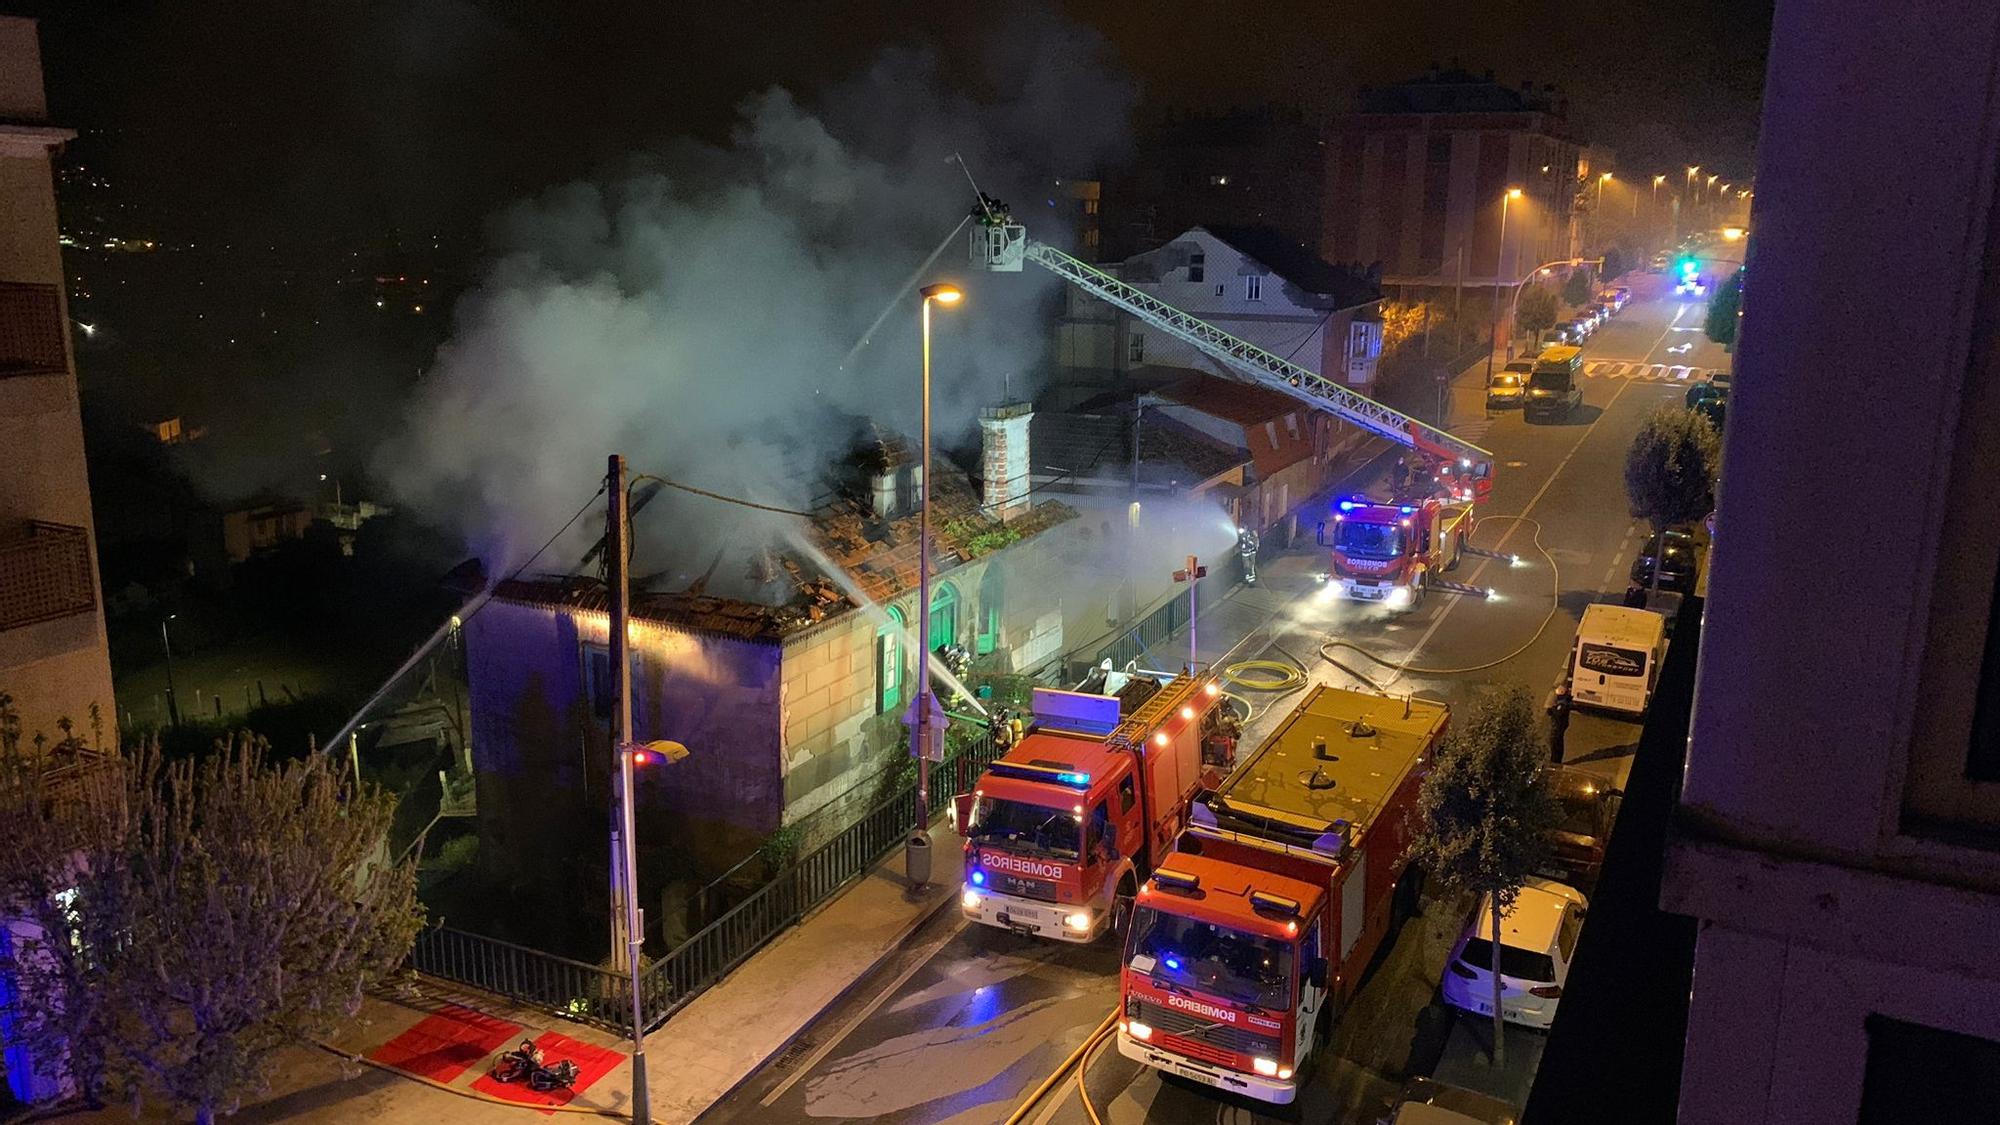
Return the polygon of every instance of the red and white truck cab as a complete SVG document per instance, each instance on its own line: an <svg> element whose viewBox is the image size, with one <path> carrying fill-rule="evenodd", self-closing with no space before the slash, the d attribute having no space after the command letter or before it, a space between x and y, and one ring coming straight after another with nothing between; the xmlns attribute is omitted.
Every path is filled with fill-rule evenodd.
<svg viewBox="0 0 2000 1125"><path fill-rule="evenodd" d="M961 910L972 921L1025 934L1076 942L1091 942L1110 930L1122 929L1140 883L1178 837L1194 795L1218 783L1233 764L1236 726L1213 676L1118 674L1108 693L1035 689L1032 724L1022 738L984 772L973 792L956 798L958 829L965 842Z"/></svg>
<svg viewBox="0 0 2000 1125"><path fill-rule="evenodd" d="M1421 604L1426 587L1444 573L1458 567L1473 526L1471 507L1436 500L1380 501L1351 496L1333 503L1328 585L1337 597L1381 604L1393 610L1408 611Z"/></svg>
<svg viewBox="0 0 2000 1125"><path fill-rule="evenodd" d="M1449 721L1445 705L1319 685L1225 781L1192 808L1189 827L1139 892L1122 970L1118 1050L1131 1059L1224 1090L1282 1105L1294 1100L1301 1076L1324 1048L1334 1015L1351 996L1399 912L1414 905L1414 881L1403 878L1421 778Z"/></svg>

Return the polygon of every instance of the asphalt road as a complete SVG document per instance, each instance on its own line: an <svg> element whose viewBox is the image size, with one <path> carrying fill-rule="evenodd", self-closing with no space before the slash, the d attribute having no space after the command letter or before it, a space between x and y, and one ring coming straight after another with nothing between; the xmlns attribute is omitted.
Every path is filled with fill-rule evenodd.
<svg viewBox="0 0 2000 1125"><path fill-rule="evenodd" d="M1583 606L1620 595L1643 532L1629 516L1622 483L1623 455L1644 414L1657 403L1681 401L1684 383L1599 377L1585 381L1585 407L1567 423L1527 425L1515 411L1472 422L1463 432L1497 454L1495 487L1473 542L1523 556L1521 565L1468 556L1454 578L1499 591L1496 601L1433 594L1421 608L1398 618L1376 607L1326 602L1311 577L1319 562L1309 548L1265 566L1259 585L1227 607L1236 615L1276 615L1286 630L1263 655L1295 658L1318 680L1424 694L1464 705L1487 684L1517 680L1541 694L1558 675ZM1117 1003L1117 952L1110 946L1055 945L966 924L949 908L805 1031L800 1040L703 1117L704 1123L846 1120L963 1125L1000 1121L1087 1036ZM1333 1058L1301 1093L1299 1113L1307 1121L1375 1122L1405 1077L1437 1068L1452 1026L1430 1005L1465 904L1429 901L1389 942L1335 1031ZM1637 274L1633 302L1586 345L1586 357L1725 368L1728 358L1698 334L1701 305L1672 300L1664 278ZM1108 1043L1086 1071L1091 1100L1106 1122L1265 1120L1265 1106L1228 1100L1125 1060ZM1638 728L1608 717L1579 715L1570 727L1570 760L1622 786ZM1509 1035L1508 1073L1456 1077L1499 1093L1525 1092L1539 1053L1533 1032L1520 1050ZM1087 1122L1071 1082L1028 1121ZM1287 710L1284 698L1266 699L1246 734L1253 745ZM1320 642L1329 636L1359 647L1329 650L1344 668L1319 657Z"/></svg>

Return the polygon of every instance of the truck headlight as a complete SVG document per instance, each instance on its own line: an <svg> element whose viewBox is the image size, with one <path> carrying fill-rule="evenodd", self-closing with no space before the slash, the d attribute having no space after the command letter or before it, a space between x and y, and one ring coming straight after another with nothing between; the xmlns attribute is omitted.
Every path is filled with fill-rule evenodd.
<svg viewBox="0 0 2000 1125"><path fill-rule="evenodd" d="M1154 1031L1148 1024L1135 1020L1127 1022L1127 1030L1134 1039L1142 1041L1149 1041Z"/></svg>
<svg viewBox="0 0 2000 1125"><path fill-rule="evenodd" d="M969 888L963 891L962 900L962 908L969 910L977 909L981 901L980 892Z"/></svg>
<svg viewBox="0 0 2000 1125"><path fill-rule="evenodd" d="M1066 926L1073 931L1084 932L1089 930L1093 920L1088 912L1070 913L1065 919Z"/></svg>
<svg viewBox="0 0 2000 1125"><path fill-rule="evenodd" d="M1276 1077L1279 1071L1278 1064L1273 1060L1259 1057L1253 1060L1253 1067L1256 1073L1263 1076Z"/></svg>
<svg viewBox="0 0 2000 1125"><path fill-rule="evenodd" d="M1391 590L1384 602L1391 607L1409 606L1413 596L1410 588L1406 586L1398 586Z"/></svg>

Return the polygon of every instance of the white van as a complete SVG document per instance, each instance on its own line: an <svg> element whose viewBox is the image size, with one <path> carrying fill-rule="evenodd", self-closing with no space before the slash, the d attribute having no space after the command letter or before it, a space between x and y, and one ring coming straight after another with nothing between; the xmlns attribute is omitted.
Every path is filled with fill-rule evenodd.
<svg viewBox="0 0 2000 1125"><path fill-rule="evenodd" d="M1575 704L1643 716L1649 704L1666 645L1664 615L1647 610L1607 604L1593 604L1586 607L1574 643L1570 668L1571 695Z"/></svg>

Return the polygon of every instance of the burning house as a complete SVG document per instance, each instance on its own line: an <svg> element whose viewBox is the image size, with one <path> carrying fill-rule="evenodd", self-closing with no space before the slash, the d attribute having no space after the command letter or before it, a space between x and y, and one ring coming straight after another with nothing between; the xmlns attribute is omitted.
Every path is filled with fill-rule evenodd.
<svg viewBox="0 0 2000 1125"><path fill-rule="evenodd" d="M652 589L636 580L630 614L634 737L673 739L691 747L691 757L642 781L642 813L701 830L674 834L715 850L708 860L726 863L769 833L838 802L874 799L872 780L908 746L901 719L915 691L920 467L900 441L875 441L848 465L809 523L809 549L762 551L752 563L755 598L716 596L698 582L688 589ZM503 855L572 832L584 806L603 806L609 763L608 593L596 576L568 575L506 581L465 625L482 853ZM1028 673L1062 655L1066 611L1089 618L1087 599L1064 600L1065 574L1086 567L1092 531L1063 503L1032 504L1019 494L1024 472L1005 467L1025 460L1026 408L988 411L985 492L940 456L932 485L933 580L929 619L933 647L962 646L981 669Z"/></svg>

